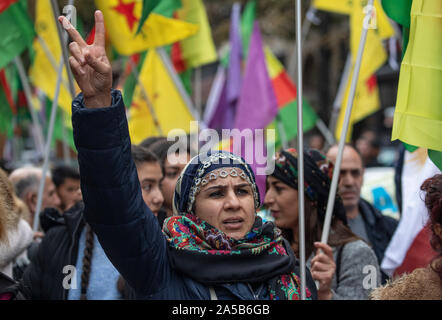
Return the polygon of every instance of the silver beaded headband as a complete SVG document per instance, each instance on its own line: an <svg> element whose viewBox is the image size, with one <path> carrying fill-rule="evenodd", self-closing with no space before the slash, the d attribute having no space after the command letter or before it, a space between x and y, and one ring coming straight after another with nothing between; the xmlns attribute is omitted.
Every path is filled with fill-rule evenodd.
<svg viewBox="0 0 442 320"><path fill-rule="evenodd" d="M217 179L218 177L225 178L229 176L235 177L238 176L248 182L252 188L254 198L255 202L255 208L259 208L259 197L257 191L256 185L250 180L249 176L253 176L248 167L241 157L236 156L232 154L217 153L210 156L209 158L202 162L202 166L197 171L194 181L193 185L190 190L188 208L187 212L191 212L195 201L196 196L203 186L207 185L211 181ZM205 176L205 172L213 163L218 163L220 159L230 159L244 165L245 169L249 175L246 174L241 168L231 167L225 167L220 170L219 173L211 172ZM237 169L240 171L238 173Z"/></svg>

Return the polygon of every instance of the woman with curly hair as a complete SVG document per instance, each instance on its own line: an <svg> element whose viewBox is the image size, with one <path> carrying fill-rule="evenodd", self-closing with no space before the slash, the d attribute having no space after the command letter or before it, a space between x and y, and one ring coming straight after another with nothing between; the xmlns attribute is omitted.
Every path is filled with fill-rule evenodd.
<svg viewBox="0 0 442 320"><path fill-rule="evenodd" d="M429 213L429 222L426 227L430 229L431 233L430 244L437 254L426 268L417 268L411 273L402 276L373 291L371 295L371 299L376 300L438 300L442 299L442 174L438 174L426 180L425 180L420 189L426 193L424 201Z"/></svg>

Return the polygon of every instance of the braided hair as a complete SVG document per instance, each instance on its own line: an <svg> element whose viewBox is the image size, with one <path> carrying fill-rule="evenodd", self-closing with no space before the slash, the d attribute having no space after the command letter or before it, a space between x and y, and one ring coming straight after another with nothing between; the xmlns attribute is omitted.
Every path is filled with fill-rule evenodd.
<svg viewBox="0 0 442 320"><path fill-rule="evenodd" d="M87 228L86 235L86 243L84 251L83 263L81 277L81 291L80 300L87 300L87 290L89 283L91 268L92 255L94 247L94 234L89 224L85 227Z"/></svg>

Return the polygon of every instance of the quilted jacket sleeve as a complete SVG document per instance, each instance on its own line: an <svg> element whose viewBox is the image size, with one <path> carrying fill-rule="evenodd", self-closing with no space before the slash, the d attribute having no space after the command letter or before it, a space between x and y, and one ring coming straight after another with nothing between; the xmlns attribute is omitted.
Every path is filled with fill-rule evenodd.
<svg viewBox="0 0 442 320"><path fill-rule="evenodd" d="M116 90L112 90L112 106L103 108L91 109L84 107L82 93L73 101L72 110L72 119L75 144L77 149L81 178L81 188L85 205L84 215L87 222L91 225L108 257L130 285L134 288L138 295L148 296L157 292L166 286L170 278L171 269L167 257L166 241L153 214L143 201L135 165L131 157L131 146L124 104L121 93Z"/></svg>

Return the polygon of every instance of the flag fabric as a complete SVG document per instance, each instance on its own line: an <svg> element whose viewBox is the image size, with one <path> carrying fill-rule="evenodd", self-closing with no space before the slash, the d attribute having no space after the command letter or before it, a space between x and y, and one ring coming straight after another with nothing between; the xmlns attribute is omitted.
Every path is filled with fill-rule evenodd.
<svg viewBox="0 0 442 320"><path fill-rule="evenodd" d="M186 38L194 34L198 31L199 26L168 17L156 12L156 8L149 14L139 33L137 33L137 29L141 14L142 8L142 2L133 0L132 1L118 0L95 0L96 6L103 12L106 28L112 43L117 52L122 55L131 55L148 49L167 45ZM176 9L173 5L171 9ZM163 1L158 4L161 5Z"/></svg>
<svg viewBox="0 0 442 320"><path fill-rule="evenodd" d="M231 129L235 126L236 110L242 84L242 70L241 68L243 56L242 49L242 41L240 31L240 5L236 2L232 7L229 41L229 53L223 57L214 83L217 86L213 86L209 95L208 111L205 116L207 126L216 129Z"/></svg>
<svg viewBox="0 0 442 320"><path fill-rule="evenodd" d="M174 129L181 129L190 134L190 121L195 120L186 105L162 61L155 49L150 49L144 61L140 75L140 79L151 103L158 121L158 125L161 129L163 134L167 135L168 132ZM147 137L160 135L155 123L152 115L144 98L141 87L137 86L135 90L131 107L129 111L129 130L132 143L138 144Z"/></svg>
<svg viewBox="0 0 442 320"><path fill-rule="evenodd" d="M281 134L283 134L287 140L293 139L297 134L297 99L296 86L292 81L281 63L273 54L267 46L265 50L267 68L271 79L273 88L277 99L278 109L278 116L276 121L279 121L284 132L280 132L277 125L275 124L278 134L276 142L278 146L281 142ZM307 100L303 98L303 131L307 131L315 127L317 119L317 115Z"/></svg>
<svg viewBox="0 0 442 320"><path fill-rule="evenodd" d="M224 112L228 104L226 90L226 76L227 72L226 67L222 64L219 65L209 94L206 107L204 113L204 122L209 128L218 129L227 128L232 127L232 122L227 122L228 120L225 116Z"/></svg>
<svg viewBox="0 0 442 320"><path fill-rule="evenodd" d="M359 121L378 110L381 106L378 88L376 78L374 74L387 60L387 53L381 41L394 35L394 30L388 20L379 3L375 1L375 28L368 28L368 30L358 79L350 122L346 140L349 141L352 133L352 128L354 123ZM350 48L352 60L352 67L350 73L352 76L357 56L358 49L364 24L367 23L363 4L365 2L357 1L353 1L350 19L351 34L350 41ZM347 87L341 107L336 127L335 137L339 140L341 133L348 101L352 77L350 76L347 83Z"/></svg>
<svg viewBox="0 0 442 320"><path fill-rule="evenodd" d="M430 160L427 155L427 151L423 148L419 148L418 150L412 153L405 151L404 157L404 164L401 177L402 193L402 209L401 218L396 230L385 252L384 258L381 264L381 269L390 276L399 275L406 272L409 273L418 268L427 266L431 260L436 254L430 246L430 231L426 226L429 218L427 209L423 200L423 195L420 187L425 180L441 172Z"/></svg>
<svg viewBox="0 0 442 320"><path fill-rule="evenodd" d="M263 170L267 163L261 160L266 160L267 154L265 140L256 136L256 129L265 129L268 124L272 121L278 112L278 105L270 77L268 73L264 51L258 24L255 21L243 80L238 102L235 120L235 128L241 130L248 129L252 130L252 136L246 136L245 143L241 143L241 151L234 142L233 148L233 152L237 154L241 154L250 164L256 175L256 180L262 200L264 198L266 189L265 182L266 177L264 173L259 174L259 170ZM260 155L266 158L258 159L259 149L264 153Z"/></svg>
<svg viewBox="0 0 442 320"><path fill-rule="evenodd" d="M264 48L267 68L272 84L273 89L277 99L278 109L278 114L274 121L280 122L280 126L273 122L272 128L276 130L277 134L276 139L276 145L281 145L281 136L288 140L294 139L297 134L297 104L296 87L281 63L266 45ZM247 58L250 38L253 28L253 24L255 19L256 1L249 1L244 10L241 21L241 32L243 44L243 55ZM311 129L315 126L317 119L317 115L305 97L303 100L303 131L307 131Z"/></svg>
<svg viewBox="0 0 442 320"><path fill-rule="evenodd" d="M4 67L18 55L22 53L24 49L31 45L35 33L29 17L24 6L21 1L4 0L0 2L0 70Z"/></svg>
<svg viewBox="0 0 442 320"><path fill-rule="evenodd" d="M440 152L442 152L442 93L440 89L442 84L442 30L441 26L442 20L442 3L438 1L431 1L415 0L412 5L409 43L401 65L396 106L393 125L392 140L398 139L408 144L429 149L430 157L438 167L442 168L442 159Z"/></svg>
<svg viewBox="0 0 442 320"><path fill-rule="evenodd" d="M182 7L176 11L176 17L180 20L200 26L197 33L181 41L174 44L175 48L175 55L176 59L172 59L175 66L181 66L175 70L180 73L188 69L211 63L217 60L217 55L211 32L210 26L204 5L202 0L182 0Z"/></svg>
<svg viewBox="0 0 442 320"><path fill-rule="evenodd" d="M147 52L142 52L142 53L131 55L127 59L125 70L123 74L124 80L124 84L122 90L124 103L129 109L132 104L132 101L136 86L137 86L137 80L132 68L136 68L136 74L140 74L141 69L143 65Z"/></svg>
<svg viewBox="0 0 442 320"><path fill-rule="evenodd" d="M382 0L382 5L385 12L390 18L399 24L403 27L402 31L403 35L402 58L405 53L408 44L410 24L410 15L412 3L412 0L404 0L400 1L394 0Z"/></svg>
<svg viewBox="0 0 442 320"><path fill-rule="evenodd" d="M346 15L351 13L352 5L352 0L313 0L312 5L315 8L319 10L329 11L335 13L346 14Z"/></svg>
<svg viewBox="0 0 442 320"><path fill-rule="evenodd" d="M30 80L33 85L41 90L52 100L54 99L55 91L57 80L57 72L62 56L62 51L58 34L56 22L51 6L50 0L37 0L36 5L36 13L35 28L37 33L41 40L35 39L33 46L35 53L34 60L30 69ZM58 104L66 113L71 114L71 105L73 97L69 91L68 78L64 67L62 74L62 82L59 93ZM80 90L77 87L77 92Z"/></svg>
<svg viewBox="0 0 442 320"><path fill-rule="evenodd" d="M15 108L15 103L13 99L10 87L8 81L5 69L1 69L0 72L0 129L0 133L5 134L8 138L13 136L14 123L13 119L16 112L11 106L12 103Z"/></svg>
<svg viewBox="0 0 442 320"><path fill-rule="evenodd" d="M242 62L242 47L240 31L240 3L235 3L232 8L230 32L230 49L229 62L227 72L226 92L228 104L228 109L225 111L226 115L233 124L235 120L236 104L239 98L242 84L242 72L241 68ZM227 127L224 129L231 128L232 127Z"/></svg>

